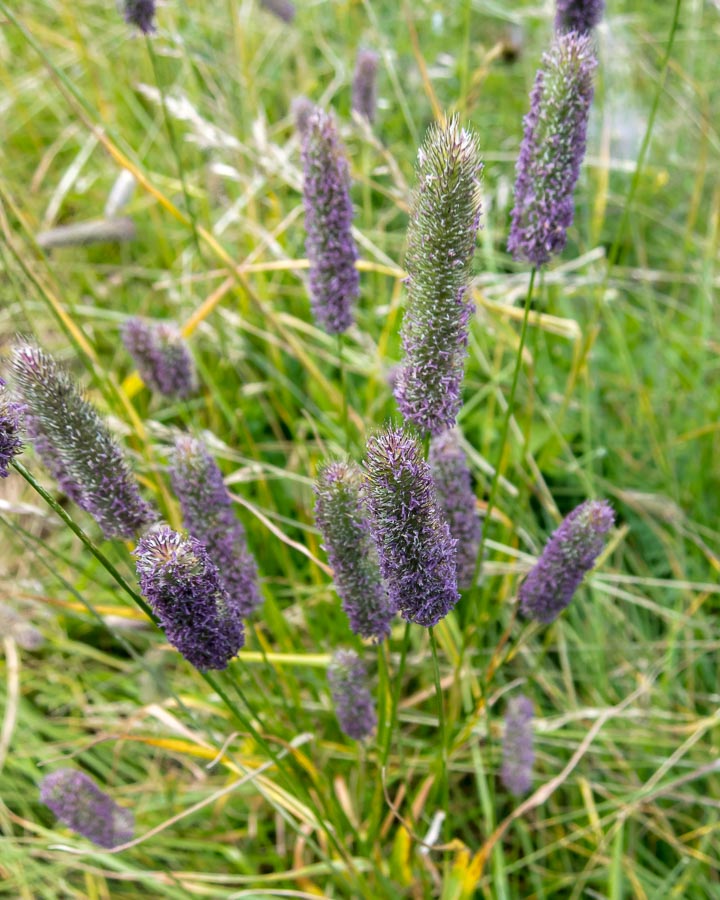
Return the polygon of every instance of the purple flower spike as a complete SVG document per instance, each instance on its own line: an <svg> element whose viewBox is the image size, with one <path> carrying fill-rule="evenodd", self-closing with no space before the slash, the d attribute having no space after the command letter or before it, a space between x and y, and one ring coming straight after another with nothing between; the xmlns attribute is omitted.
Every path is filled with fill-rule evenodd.
<svg viewBox="0 0 720 900"><path fill-rule="evenodd" d="M461 588L471 587L476 567L481 535L481 525L470 475L465 455L459 443L459 434L455 428L431 439L429 454L429 462L436 488L439 502L450 529L450 533L457 543L457 567L458 583Z"/></svg>
<svg viewBox="0 0 720 900"><path fill-rule="evenodd" d="M534 759L532 718L533 720L533 705L531 700L522 694L509 700L506 712L503 746L503 759L501 771L501 780L509 792L518 797L526 793L532 785L532 771Z"/></svg>
<svg viewBox="0 0 720 900"><path fill-rule="evenodd" d="M376 724L376 717L373 700L367 685L367 677L365 667L355 652L351 650L339 650L334 654L332 662L328 670L328 678L337 717L343 732L352 739L361 740L372 732Z"/></svg>
<svg viewBox="0 0 720 900"><path fill-rule="evenodd" d="M339 334L348 329L353 322L352 309L359 294L359 277L355 265L358 256L351 230L353 213L349 190L349 172L344 150L333 116L317 108L310 117L302 137L302 156L304 176L304 199L307 255L310 262L309 282L311 304L316 321L328 334Z"/></svg>
<svg viewBox="0 0 720 900"><path fill-rule="evenodd" d="M602 17L605 5L604 0L557 0L557 7L555 27L558 32L565 32L574 31L580 34L588 34L597 26Z"/></svg>
<svg viewBox="0 0 720 900"><path fill-rule="evenodd" d="M292 23L296 14L296 9L294 4L288 0L260 0L261 6L285 23L288 24Z"/></svg>
<svg viewBox="0 0 720 900"><path fill-rule="evenodd" d="M387 585L391 604L408 621L428 627L434 626L452 610L459 598L456 569L456 543L442 514L429 466L424 460L418 442L401 430L387 429L369 439L365 464L367 476L364 490L373 525L373 534L377 547L381 571Z"/></svg>
<svg viewBox="0 0 720 900"><path fill-rule="evenodd" d="M136 365L143 381L150 389L167 397L188 398L197 388L193 361L182 335L174 325L167 323L159 323L149 324L137 318L131 318L122 327L122 337L123 343Z"/></svg>
<svg viewBox="0 0 720 900"><path fill-rule="evenodd" d="M124 15L127 23L136 26L139 30L145 34L150 34L155 30L154 21L156 6L155 0L125 0L125 8Z"/></svg>
<svg viewBox="0 0 720 900"><path fill-rule="evenodd" d="M134 830L134 818L132 813L116 804L108 795L98 788L92 779L81 771L65 768L56 771L44 777L40 785L40 799L56 816L64 824L102 848L112 848L126 843L132 839Z"/></svg>
<svg viewBox="0 0 720 900"><path fill-rule="evenodd" d="M443 126L432 125L418 156L416 171L417 184L412 197L406 261L408 298L401 332L405 359L394 389L398 406L404 418L424 434L438 434L454 425L461 403L461 390L470 321L474 307L468 295L472 263L480 217L480 176L482 171L476 136L460 126L458 118L454 117Z"/></svg>
<svg viewBox="0 0 720 900"><path fill-rule="evenodd" d="M203 545L193 537L184 537L166 526L144 535L134 552L141 591L150 604L170 642L186 659L200 671L224 669L244 644L244 631L239 610L231 601L222 584L220 575Z"/></svg>
<svg viewBox="0 0 720 900"><path fill-rule="evenodd" d="M235 514L232 500L223 480L222 473L202 442L190 437L184 436L177 440L170 470L174 490L181 504L184 525L192 536L204 544L210 557L219 570L222 583L232 603L243 619L247 617L263 602L259 591L256 563L247 546L245 530Z"/></svg>
<svg viewBox="0 0 720 900"><path fill-rule="evenodd" d="M9 473L9 467L12 460L22 452L23 444L21 436L23 431L24 409L23 405L10 400L7 395L4 381L0 378L0 477L5 478Z"/></svg>
<svg viewBox="0 0 720 900"><path fill-rule="evenodd" d="M607 501L586 501L572 511L563 521L548 541L538 561L521 584L518 595L519 607L523 615L545 624L551 623L568 605L587 572L591 570L604 545L604 537L614 524L614 512Z"/></svg>
<svg viewBox="0 0 720 900"><path fill-rule="evenodd" d="M142 499L128 464L118 446L94 408L82 398L70 376L47 354L33 345L25 344L14 348L12 367L16 389L27 410L29 435L40 455L65 492L98 522L106 538L132 538L141 528L157 519L157 512Z"/></svg>
<svg viewBox="0 0 720 900"><path fill-rule="evenodd" d="M315 487L317 497L315 509L316 522L323 536L325 549L332 567L335 586L349 620L351 630L362 637L381 641L391 633L390 623L394 614L381 578L376 550L371 534L366 511L360 495L361 472L354 464L335 460L322 466Z"/></svg>
<svg viewBox="0 0 720 900"><path fill-rule="evenodd" d="M293 99L291 106L291 114L298 134L302 140L307 132L311 117L318 107L307 97L303 95L300 95Z"/></svg>
<svg viewBox="0 0 720 900"><path fill-rule="evenodd" d="M376 119L377 96L377 73L379 58L377 53L368 49L360 49L357 55L352 88L352 109L372 124Z"/></svg>
<svg viewBox="0 0 720 900"><path fill-rule="evenodd" d="M593 74L597 64L590 37L571 32L556 36L549 52L543 55L543 67L538 71L531 97L530 109L524 120L524 135L516 167L515 199L508 248L516 261L525 261L540 267L563 250L574 215L573 194L585 152L587 125L593 94Z"/></svg>

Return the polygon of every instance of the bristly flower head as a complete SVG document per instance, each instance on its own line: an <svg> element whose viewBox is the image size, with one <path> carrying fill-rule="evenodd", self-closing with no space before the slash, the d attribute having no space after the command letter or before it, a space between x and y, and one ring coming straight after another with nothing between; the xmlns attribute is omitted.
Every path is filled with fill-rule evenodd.
<svg viewBox="0 0 720 900"><path fill-rule="evenodd" d="M210 558L203 544L191 536L185 537L167 527L148 532L142 539L134 552L141 591L150 604L170 642L186 659L200 671L224 669L244 644L244 631L239 610L230 600L222 584L218 570Z"/></svg>
<svg viewBox="0 0 720 900"><path fill-rule="evenodd" d="M364 488L382 573L388 589L391 605L408 621L428 627L433 626L450 612L459 599L456 569L456 543L442 514L429 466L424 460L417 440L401 430L389 428L369 438L365 463L367 478Z"/></svg>
<svg viewBox="0 0 720 900"><path fill-rule="evenodd" d="M530 109L524 120L524 135L516 167L515 198L508 248L516 261L526 261L539 267L563 250L574 214L573 194L585 152L588 117L593 95L593 78L596 62L590 37L571 32L566 34L556 34L550 51L543 55L543 66L538 72L530 100Z"/></svg>
<svg viewBox="0 0 720 900"><path fill-rule="evenodd" d="M567 607L585 575L593 566L604 545L604 537L614 524L614 513L607 501L595 501L589 500L574 509L563 521L548 541L538 561L520 586L518 597L520 611L527 617L546 624L551 623Z"/></svg>
<svg viewBox="0 0 720 900"><path fill-rule="evenodd" d="M93 407L82 398L70 376L47 354L33 345L23 344L13 349L12 368L16 390L27 410L29 435L42 459L48 462L51 473L59 479L60 485L79 506L95 518L107 538L131 538L144 526L156 520L158 515L140 496L137 484L120 449Z"/></svg>
<svg viewBox="0 0 720 900"><path fill-rule="evenodd" d="M24 406L9 399L4 380L0 379L0 477L5 478L9 473L9 466L13 459L21 453L23 448L22 436L24 415Z"/></svg>
<svg viewBox="0 0 720 900"><path fill-rule="evenodd" d="M582 34L589 34L599 23L603 14L605 4L604 0L557 0L557 8L555 24L556 31L567 32L573 31Z"/></svg>
<svg viewBox="0 0 720 900"><path fill-rule="evenodd" d="M196 381L193 361L187 346L179 330L173 325L165 322L149 324L138 318L131 318L123 325L122 332L123 343L137 366L142 379L149 388L167 397L188 398L196 389Z"/></svg>
<svg viewBox="0 0 720 900"><path fill-rule="evenodd" d="M342 730L345 734L354 739L361 740L372 732L376 724L376 716L373 701L367 683L367 674L362 662L353 650L339 650L334 654L332 662L328 670L328 678L337 717Z"/></svg>
<svg viewBox="0 0 720 900"><path fill-rule="evenodd" d="M361 473L357 466L349 462L333 461L325 464L320 470L314 487L317 496L315 510L316 522L323 536L325 549L332 567L335 586L349 620L352 631L362 637L381 641L390 634L390 623L394 615L380 573L376 549L371 534L366 510L360 495Z"/></svg>
<svg viewBox="0 0 720 900"><path fill-rule="evenodd" d="M532 717L533 719L533 704L529 698L521 694L511 699L508 703L505 718L505 727L503 743L503 759L501 771L501 779L507 790L515 796L521 796L529 790L532 784L532 771L534 760Z"/></svg>
<svg viewBox="0 0 720 900"><path fill-rule="evenodd" d="M40 785L40 799L66 826L104 848L112 848L132 840L134 828L134 817L130 811L119 806L108 795L98 788L92 779L81 771L65 768L53 772L44 777Z"/></svg>
<svg viewBox="0 0 720 900"><path fill-rule="evenodd" d="M310 262L309 280L311 304L316 321L329 334L343 333L353 323L352 307L359 294L359 277L355 265L358 255L351 229L353 213L349 190L349 175L345 152L333 116L318 108L309 118L306 131L302 135L302 156L304 176L304 199L307 255Z"/></svg>
<svg viewBox="0 0 720 900"><path fill-rule="evenodd" d="M202 442L189 436L184 436L177 439L171 463L170 471L173 488L181 504L184 525L191 535L204 544L211 559L218 568L222 582L232 604L243 618L248 617L262 602L258 584L256 563L248 548L245 531L235 514L231 497L224 483L222 473Z"/></svg>
<svg viewBox="0 0 720 900"><path fill-rule="evenodd" d="M261 6L285 23L288 24L292 23L296 14L296 9L294 4L289 0L260 0Z"/></svg>
<svg viewBox="0 0 720 900"><path fill-rule="evenodd" d="M461 390L470 321L474 307L468 296L472 263L480 217L480 176L482 171L476 135L460 126L458 118L454 117L443 126L432 125L418 156L416 171L417 182L411 203L406 262L408 297L401 333L405 357L394 391L402 416L424 433L438 434L454 425L461 403Z"/></svg>
<svg viewBox="0 0 720 900"><path fill-rule="evenodd" d="M155 30L154 21L156 9L156 4L155 0L125 0L125 8L124 15L127 23L136 26L139 30L145 34L150 34Z"/></svg>
<svg viewBox="0 0 720 900"><path fill-rule="evenodd" d="M471 587L476 567L481 537L481 526L470 474L465 455L459 443L459 434L455 428L433 438L430 443L429 462L440 505L450 528L450 533L457 543L457 572L459 586L463 588Z"/></svg>
<svg viewBox="0 0 720 900"><path fill-rule="evenodd" d="M357 54L352 89L352 109L363 117L371 124L375 121L377 105L377 73L379 58L377 53L368 49L360 49Z"/></svg>
<svg viewBox="0 0 720 900"><path fill-rule="evenodd" d="M296 130L301 140L308 130L310 119L317 108L315 104L307 97L303 95L299 95L291 102L291 113Z"/></svg>

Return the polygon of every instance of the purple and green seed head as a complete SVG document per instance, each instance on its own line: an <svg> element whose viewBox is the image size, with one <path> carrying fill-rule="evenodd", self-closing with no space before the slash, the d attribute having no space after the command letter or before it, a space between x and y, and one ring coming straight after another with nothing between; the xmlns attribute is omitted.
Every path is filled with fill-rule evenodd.
<svg viewBox="0 0 720 900"><path fill-rule="evenodd" d="M430 469L415 438L400 429L388 428L369 438L365 463L366 480L363 489L380 563L380 569L388 590L391 606L408 621L428 627L434 626L452 610L459 598L456 567L456 543L444 518Z"/></svg>
<svg viewBox="0 0 720 900"><path fill-rule="evenodd" d="M13 459L23 451L24 409L23 404L16 402L10 398L4 382L0 377L0 477L5 478L9 473L9 467Z"/></svg>
<svg viewBox="0 0 720 900"><path fill-rule="evenodd" d="M375 121L377 109L377 72L379 61L378 53L368 49L360 49L357 54L352 87L352 109L367 120L371 125Z"/></svg>
<svg viewBox="0 0 720 900"><path fill-rule="evenodd" d="M535 266L542 266L563 250L567 240L567 232L574 219L573 194L586 148L587 125L593 94L593 74L597 64L590 37L572 33L556 34L550 51L545 54L531 94L529 111L524 120L524 134L517 163L514 202L508 248L515 260L528 262Z"/></svg>
<svg viewBox="0 0 720 900"><path fill-rule="evenodd" d="M599 23L603 14L605 4L604 0L557 0L555 26L556 30L560 32L568 32L573 31L582 35L590 33Z"/></svg>
<svg viewBox="0 0 720 900"><path fill-rule="evenodd" d="M195 392L197 387L194 364L188 348L179 330L171 323L148 323L138 318L130 318L124 325L122 331L122 342L135 363L143 381L150 389L166 397L185 399Z"/></svg>
<svg viewBox="0 0 720 900"><path fill-rule="evenodd" d="M15 390L26 410L28 435L62 489L83 509L95 518L107 538L131 538L140 530L158 518L157 512L141 498L136 481L120 448L95 410L81 395L69 374L50 356L32 344L22 344L15 347L11 362Z"/></svg>
<svg viewBox="0 0 720 900"><path fill-rule="evenodd" d="M127 23L137 27L143 34L150 34L155 30L154 21L156 10L156 4L155 0L125 0L124 5L124 16Z"/></svg>
<svg viewBox="0 0 720 900"><path fill-rule="evenodd" d="M134 551L141 591L149 603L169 641L199 671L224 669L243 646L245 637L240 611L227 594L216 566L202 543L191 536L186 537L165 526L146 533Z"/></svg>
<svg viewBox="0 0 720 900"><path fill-rule="evenodd" d="M424 434L438 434L454 425L461 403L461 391L470 322L474 308L470 293L471 270L481 212L480 191L481 165L476 135L460 126L457 116L442 125L432 125L418 155L415 187L411 203L406 269L407 302L401 333L405 357L394 387L394 392L402 417Z"/></svg>
<svg viewBox="0 0 720 900"><path fill-rule="evenodd" d="M366 669L358 656L353 650L339 650L334 655L328 671L328 679L337 717L342 731L351 738L361 740L371 734L377 723L374 703L368 686Z"/></svg>
<svg viewBox="0 0 720 900"><path fill-rule="evenodd" d="M458 583L461 588L471 587L476 568L481 536L481 524L477 509L477 503L465 454L460 444L458 429L451 429L431 439L428 459L441 508L457 546L456 557Z"/></svg>
<svg viewBox="0 0 720 900"><path fill-rule="evenodd" d="M323 545L333 570L334 583L353 632L362 637L381 641L390 634L390 624L394 615L380 573L376 548L372 537L369 519L360 491L362 474L355 464L342 461L330 461L320 469L315 485L316 500L315 511L316 523L323 536Z"/></svg>
<svg viewBox="0 0 720 900"><path fill-rule="evenodd" d="M605 543L605 537L614 524L614 512L607 501L588 500L577 507L566 517L548 541L540 557L520 586L518 594L519 609L524 616L546 624L551 623L568 605L587 572L591 570Z"/></svg>
<svg viewBox="0 0 720 900"><path fill-rule="evenodd" d="M245 619L262 603L255 560L248 548L245 530L235 514L232 499L217 464L201 441L185 435L177 440L171 459L170 472L173 488L181 504L184 526L192 536L204 544L210 557L219 570L221 579L230 601Z"/></svg>
<svg viewBox="0 0 720 900"><path fill-rule="evenodd" d="M316 321L328 334L338 334L347 330L353 322L353 307L359 295L359 277L355 265L358 255L351 229L353 211L349 189L349 174L345 151L334 118L320 108L316 108L307 121L306 129L301 133L304 182L304 202L306 234L306 250L310 265L309 280L311 306Z"/></svg>
<svg viewBox="0 0 720 900"><path fill-rule="evenodd" d="M112 848L126 843L132 839L134 830L134 817L130 811L119 806L84 773L73 769L66 768L52 772L44 777L40 785L40 799L56 816L66 826L101 847Z"/></svg>
<svg viewBox="0 0 720 900"><path fill-rule="evenodd" d="M528 792L532 784L532 772L535 755L533 744L533 704L529 698L521 694L511 699L508 703L504 721L504 732L502 752L501 780L508 791L515 796L520 796Z"/></svg>

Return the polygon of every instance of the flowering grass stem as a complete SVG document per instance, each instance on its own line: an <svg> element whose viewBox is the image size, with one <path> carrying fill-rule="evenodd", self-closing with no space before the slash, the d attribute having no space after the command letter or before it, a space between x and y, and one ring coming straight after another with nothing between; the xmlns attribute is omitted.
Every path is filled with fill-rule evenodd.
<svg viewBox="0 0 720 900"><path fill-rule="evenodd" d="M337 333L337 346L338 364L341 386L341 396L342 400L341 411L341 420L345 443L344 447L346 454L350 453L351 442L348 411L349 407L348 388L348 380L344 357L343 355L344 341L343 332Z"/></svg>
<svg viewBox="0 0 720 900"><path fill-rule="evenodd" d="M493 508L495 504L502 464L506 446L510 420L513 413L514 403L526 338L529 313L537 270L536 266L531 271L528 288L525 300L523 317L519 344L507 407L502 425L500 446L496 461L485 515L482 528L475 573L472 584L475 588L482 573L484 548L489 528Z"/></svg>
<svg viewBox="0 0 720 900"><path fill-rule="evenodd" d="M443 824L444 842L446 842L450 813L449 786L448 757L448 750L443 697L435 632L434 627L429 627L429 634L433 663L433 672L437 705L439 745L438 764L438 783L439 787L437 793L441 798L441 805L444 816Z"/></svg>

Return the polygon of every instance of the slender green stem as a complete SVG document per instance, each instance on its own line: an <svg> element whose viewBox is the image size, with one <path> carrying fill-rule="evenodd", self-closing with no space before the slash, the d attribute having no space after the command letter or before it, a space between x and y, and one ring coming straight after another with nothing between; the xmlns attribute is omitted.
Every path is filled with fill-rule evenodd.
<svg viewBox="0 0 720 900"><path fill-rule="evenodd" d="M141 595L134 591L112 563L92 541L63 508L51 495L17 459L11 463L16 470L56 513L82 542L113 578L143 611L155 622L155 618L151 609Z"/></svg>
<svg viewBox="0 0 720 900"><path fill-rule="evenodd" d="M496 499L502 464L505 452L510 421L514 410L514 404L519 375L522 365L522 359L526 338L529 313L537 270L535 266L531 271L528 288L525 300L520 339L507 406L502 426L499 450L496 461L489 495L487 508L484 519L473 584L476 585L482 571L483 561L483 552Z"/></svg>
<svg viewBox="0 0 720 900"><path fill-rule="evenodd" d="M338 333L337 338L337 345L338 365L340 374L342 402L341 413L341 419L345 442L345 450L349 455L351 443L349 423L349 412L348 381L347 374L343 352L344 338L342 333Z"/></svg>
<svg viewBox="0 0 720 900"><path fill-rule="evenodd" d="M147 36L146 43L153 70L154 77L156 82L160 98L164 121L172 151L175 158L189 222L192 230L194 243L200 260L204 262L204 258L195 220L194 210L191 202L181 156L173 123L167 107L165 92L160 79L156 56L151 37Z"/></svg>
<svg viewBox="0 0 720 900"><path fill-rule="evenodd" d="M439 748L438 762L439 766L438 779L443 811L445 815L443 830L446 842L449 829L450 803L449 798L448 750L443 697L440 674L435 628L429 627L429 634L433 663L433 671L437 704L438 716Z"/></svg>

